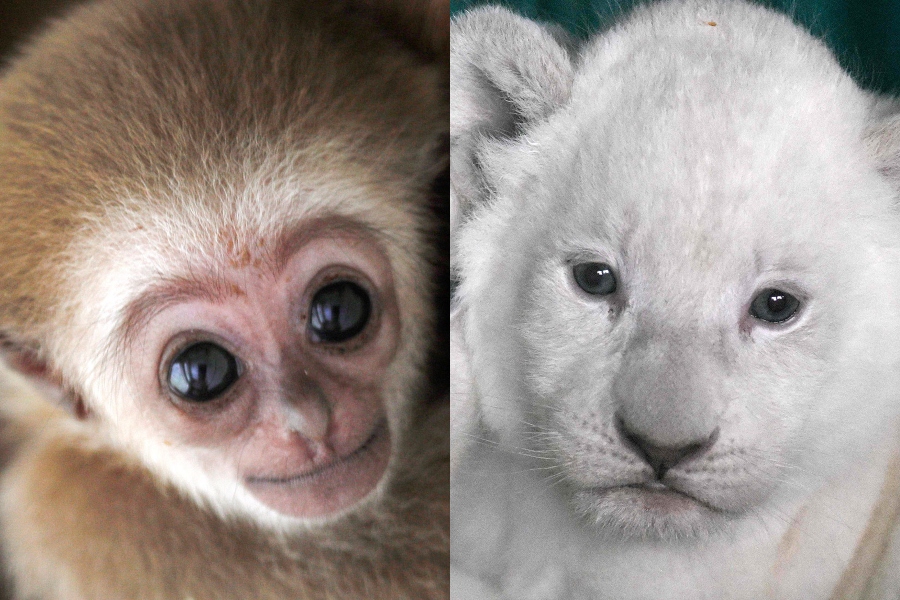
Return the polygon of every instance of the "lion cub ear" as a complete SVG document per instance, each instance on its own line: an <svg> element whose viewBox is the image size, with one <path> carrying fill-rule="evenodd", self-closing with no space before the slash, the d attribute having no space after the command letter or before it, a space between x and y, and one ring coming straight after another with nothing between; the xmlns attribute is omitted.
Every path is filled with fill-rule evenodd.
<svg viewBox="0 0 900 600"><path fill-rule="evenodd" d="M451 273L456 278L455 232L470 208L485 198L487 189L479 165L479 152L489 142L514 138L567 102L574 77L573 57L576 45L561 29L538 24L496 6L471 10L451 22L450 91L451 183ZM469 370L469 355L463 335L465 315L460 302L454 300L451 322L451 471L454 471L462 450L478 422L478 409Z"/></svg>
<svg viewBox="0 0 900 600"><path fill-rule="evenodd" d="M900 100L892 99L879 99L874 105L870 124L865 133L865 141L876 162L878 169L891 183L896 191L900 192Z"/></svg>
<svg viewBox="0 0 900 600"><path fill-rule="evenodd" d="M450 62L451 84L451 167L452 221L457 221L469 205L481 199L484 189L477 161L480 142L486 138L512 138L519 134L531 123L545 118L568 100L574 73L572 55L575 46L562 30L530 21L500 7L486 7L470 11L456 18L451 25L451 55Z"/></svg>

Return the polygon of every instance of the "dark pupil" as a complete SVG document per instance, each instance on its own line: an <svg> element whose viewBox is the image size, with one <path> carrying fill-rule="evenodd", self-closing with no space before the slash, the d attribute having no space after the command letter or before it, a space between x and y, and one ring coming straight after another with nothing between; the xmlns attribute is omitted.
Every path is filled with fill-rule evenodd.
<svg viewBox="0 0 900 600"><path fill-rule="evenodd" d="M219 396L235 382L239 376L237 362L234 356L219 345L209 342L202 342L190 346L177 355L170 365L168 380L169 387L174 393L188 400L202 402L211 400Z"/></svg>
<svg viewBox="0 0 900 600"><path fill-rule="evenodd" d="M786 296L780 293L774 293L769 296L767 303L770 312L776 314L780 313L786 309L788 302Z"/></svg>
<svg viewBox="0 0 900 600"><path fill-rule="evenodd" d="M361 286L349 281L338 281L327 285L318 291L312 299L310 310L309 327L316 341L331 342L341 342L356 336L365 328L371 314L371 302L368 294Z"/></svg>
<svg viewBox="0 0 900 600"><path fill-rule="evenodd" d="M573 271L576 282L582 290L593 295L605 295L610 294L616 291L616 279L609 264L595 262L576 264Z"/></svg>
<svg viewBox="0 0 900 600"><path fill-rule="evenodd" d="M756 318L773 323L780 323L788 320L796 313L801 303L795 297L790 294L777 289L764 290L755 297L751 304L750 311L751 315Z"/></svg>

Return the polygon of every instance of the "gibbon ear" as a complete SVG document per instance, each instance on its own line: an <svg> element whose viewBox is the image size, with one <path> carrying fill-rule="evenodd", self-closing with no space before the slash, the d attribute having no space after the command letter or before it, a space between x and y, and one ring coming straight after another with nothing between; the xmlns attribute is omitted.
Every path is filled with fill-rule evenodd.
<svg viewBox="0 0 900 600"><path fill-rule="evenodd" d="M468 207L483 196L484 187L478 167L477 158L480 142L486 137L494 138L515 137L531 123L544 119L568 100L574 73L573 61L569 51L575 48L560 29L539 24L499 7L486 7L467 12L454 20L451 25L451 52L450 63L451 85L451 227L455 226Z"/></svg>

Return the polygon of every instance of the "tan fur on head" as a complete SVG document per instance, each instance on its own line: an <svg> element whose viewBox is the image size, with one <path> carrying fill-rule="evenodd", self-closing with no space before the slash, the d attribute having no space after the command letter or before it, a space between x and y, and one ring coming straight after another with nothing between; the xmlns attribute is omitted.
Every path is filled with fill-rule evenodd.
<svg viewBox="0 0 900 600"><path fill-rule="evenodd" d="M107 2L82 8L43 38L39 51L28 52L6 73L0 93L0 222L7 223L0 245L0 329L24 342L41 337L61 289L68 289L67 265L54 260L35 264L33 256L58 256L120 205L132 210L134 202L171 204L172 196L212 211L229 211L225 196L253 182L277 186L286 183L283 176L312 161L325 172L349 167L371 185L417 185L390 201L415 211L402 196L422 191L445 165L438 158L446 131L446 73L370 21L366 12L352 11L353 2L254 3L232 0L225 2ZM204 197L184 197L184 187L205 188ZM287 158L272 164L272 155Z"/></svg>

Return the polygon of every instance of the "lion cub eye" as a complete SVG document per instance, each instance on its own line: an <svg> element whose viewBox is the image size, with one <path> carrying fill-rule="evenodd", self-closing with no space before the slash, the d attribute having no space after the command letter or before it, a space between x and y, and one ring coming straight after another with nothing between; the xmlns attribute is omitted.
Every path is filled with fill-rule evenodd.
<svg viewBox="0 0 900 600"><path fill-rule="evenodd" d="M617 282L611 266L605 263L597 262L588 262L578 264L573 267L573 272L574 278L579 287L587 293L593 295L608 295L614 293L617 287Z"/></svg>
<svg viewBox="0 0 900 600"><path fill-rule="evenodd" d="M800 302L793 296L781 290L769 288L762 291L755 297L750 306L750 315L761 320L773 323L781 323L786 321L793 317L799 308Z"/></svg>

